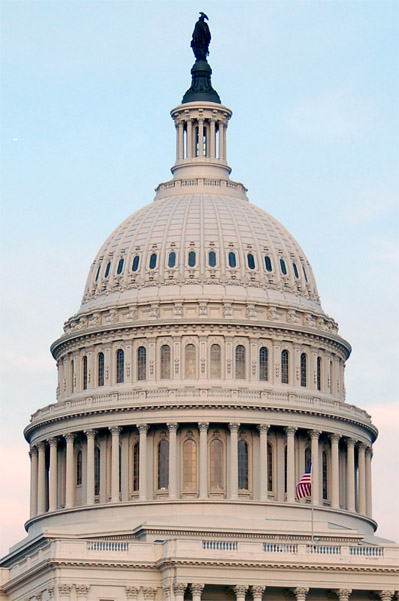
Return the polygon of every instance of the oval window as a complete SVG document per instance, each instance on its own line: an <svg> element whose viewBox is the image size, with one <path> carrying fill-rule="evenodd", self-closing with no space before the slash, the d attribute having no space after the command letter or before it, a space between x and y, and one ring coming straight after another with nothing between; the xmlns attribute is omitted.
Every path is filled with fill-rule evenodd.
<svg viewBox="0 0 399 601"><path fill-rule="evenodd" d="M252 254L248 254L247 257L248 265L249 269L254 270L255 268L255 263L254 256Z"/></svg>
<svg viewBox="0 0 399 601"><path fill-rule="evenodd" d="M109 275L111 264L111 262L107 262L109 263L107 264L104 276L106 279Z"/></svg>
<svg viewBox="0 0 399 601"><path fill-rule="evenodd" d="M216 254L214 251L210 251L208 257L209 266L211 267L215 267L216 265Z"/></svg>
<svg viewBox="0 0 399 601"><path fill-rule="evenodd" d="M236 267L236 256L234 252L230 252L228 256L229 267L234 268Z"/></svg>
<svg viewBox="0 0 399 601"><path fill-rule="evenodd" d="M305 268L303 265L303 271L306 283L307 281L308 283L308 280Z"/></svg>
<svg viewBox="0 0 399 601"><path fill-rule="evenodd" d="M172 251L172 252L169 253L168 263L168 267L171 268L175 267L176 261L176 253Z"/></svg>
<svg viewBox="0 0 399 601"><path fill-rule="evenodd" d="M96 275L95 282L97 282L99 277L101 266L102 265L99 265L97 271Z"/></svg>
<svg viewBox="0 0 399 601"><path fill-rule="evenodd" d="M157 260L157 256L156 253L153 253L150 258L149 267L151 269L155 269Z"/></svg>
<svg viewBox="0 0 399 601"><path fill-rule="evenodd" d="M196 262L196 254L194 251L190 251L188 255L188 263L189 267L194 267Z"/></svg>
<svg viewBox="0 0 399 601"><path fill-rule="evenodd" d="M265 256L265 265L266 269L268 272L272 272L272 265L271 260L269 256Z"/></svg>
<svg viewBox="0 0 399 601"><path fill-rule="evenodd" d="M280 264L282 273L285 275L287 275L287 271L285 261L282 259L280 259Z"/></svg>
<svg viewBox="0 0 399 601"><path fill-rule="evenodd" d="M132 265L132 271L135 272L138 270L139 264L139 257L138 255L134 257Z"/></svg>
<svg viewBox="0 0 399 601"><path fill-rule="evenodd" d="M117 269L117 274L120 275L122 273L124 264L124 260L122 257L119 261Z"/></svg>
<svg viewBox="0 0 399 601"><path fill-rule="evenodd" d="M293 265L294 274L296 279L300 278L299 277L298 271L297 267L295 263L291 264Z"/></svg>

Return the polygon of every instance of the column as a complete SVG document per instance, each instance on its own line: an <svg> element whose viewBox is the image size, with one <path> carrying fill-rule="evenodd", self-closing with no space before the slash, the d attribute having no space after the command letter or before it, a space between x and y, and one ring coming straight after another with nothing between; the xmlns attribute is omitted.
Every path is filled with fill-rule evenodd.
<svg viewBox="0 0 399 601"><path fill-rule="evenodd" d="M219 159L223 160L224 158L225 153L224 144L225 139L224 134L224 124L221 122L219 122Z"/></svg>
<svg viewBox="0 0 399 601"><path fill-rule="evenodd" d="M143 501L147 500L147 432L149 427L148 424L139 424L138 427L140 436L139 445L140 452L139 455L139 500Z"/></svg>
<svg viewBox="0 0 399 601"><path fill-rule="evenodd" d="M294 593L296 597L296 601L306 601L307 595L309 591L309 588L295 588L294 591Z"/></svg>
<svg viewBox="0 0 399 601"><path fill-rule="evenodd" d="M87 504L90 505L94 504L95 498L95 490L94 486L95 482L94 475L94 458L95 440L96 430L88 430L85 431L87 442L86 455L87 465L86 469L87 499Z"/></svg>
<svg viewBox="0 0 399 601"><path fill-rule="evenodd" d="M183 128L184 126L182 122L179 122L177 126L177 157L176 155L177 160L179 160L183 159L183 143L184 145L183 139L183 135L184 131Z"/></svg>
<svg viewBox="0 0 399 601"><path fill-rule="evenodd" d="M365 453L366 445L363 443L359 443L358 448L358 460L359 472L358 495L358 509L359 513L364 515L366 512L366 480L365 457Z"/></svg>
<svg viewBox="0 0 399 601"><path fill-rule="evenodd" d="M199 147L198 156L203 158L204 154L204 120L199 118L198 142Z"/></svg>
<svg viewBox="0 0 399 601"><path fill-rule="evenodd" d="M246 593L249 587L246 585L238 585L234 586L234 592L236 597L236 601L245 601L245 599Z"/></svg>
<svg viewBox="0 0 399 601"><path fill-rule="evenodd" d="M38 513L40 514L46 512L46 485L45 462L45 442L43 441L37 444L38 452Z"/></svg>
<svg viewBox="0 0 399 601"><path fill-rule="evenodd" d="M373 452L371 447L368 447L366 450L365 467L366 465L366 512L367 516L372 517L372 480L371 461Z"/></svg>
<svg viewBox="0 0 399 601"><path fill-rule="evenodd" d="M187 123L187 141L186 139L187 145L187 158L192 158L192 149L193 145L192 138L192 120L188 118Z"/></svg>
<svg viewBox="0 0 399 601"><path fill-rule="evenodd" d="M75 435L73 433L69 433L64 435L66 440L66 479L65 508L69 508L73 507L74 503L74 454L74 439Z"/></svg>
<svg viewBox="0 0 399 601"><path fill-rule="evenodd" d="M313 505L319 505L319 494L320 490L319 477L319 437L321 432L314 429L311 433L311 450L312 472L312 482L311 484L312 502Z"/></svg>
<svg viewBox="0 0 399 601"><path fill-rule="evenodd" d="M238 499L238 431L240 424L236 423L229 423L230 433L230 499Z"/></svg>
<svg viewBox="0 0 399 601"><path fill-rule="evenodd" d="M331 504L332 508L339 508L340 489L339 484L339 445L340 435L336 434L330 434L331 448Z"/></svg>
<svg viewBox="0 0 399 601"><path fill-rule="evenodd" d="M57 438L49 438L50 452L50 457L49 480L49 511L55 511L57 508L57 481L58 483L57 470L58 464L57 447L58 443Z"/></svg>
<svg viewBox="0 0 399 601"><path fill-rule="evenodd" d="M202 500L208 497L208 444L207 435L209 423L199 423L200 437L200 475L199 496Z"/></svg>
<svg viewBox="0 0 399 601"><path fill-rule="evenodd" d="M290 427L285 428L287 439L287 502L294 503L295 499L295 436L296 428Z"/></svg>
<svg viewBox="0 0 399 601"><path fill-rule="evenodd" d="M395 591L390 591L384 590L386 591L380 591L379 594L381 601L391 601L395 593Z"/></svg>
<svg viewBox="0 0 399 601"><path fill-rule="evenodd" d="M267 435L269 427L270 426L262 424L257 426L260 434L260 449L259 466L260 472L259 476L260 490L260 501L268 501L268 492L267 488L268 482L268 473L267 450Z"/></svg>
<svg viewBox="0 0 399 601"><path fill-rule="evenodd" d="M355 441L352 439L347 439L347 509L352 512L356 511L355 510L355 468L354 451Z"/></svg>
<svg viewBox="0 0 399 601"><path fill-rule="evenodd" d="M111 502L119 502L119 477L120 461L119 440L121 429L121 427L117 426L115 427L111 427L110 430L112 436L111 453Z"/></svg>
<svg viewBox="0 0 399 601"><path fill-rule="evenodd" d="M191 584L192 601L201 601L201 596L205 585L201 583L200 583Z"/></svg>
<svg viewBox="0 0 399 601"><path fill-rule="evenodd" d="M184 601L184 593L187 586L187 584L181 583L174 583L173 587L173 591L175 596L175 601Z"/></svg>
<svg viewBox="0 0 399 601"><path fill-rule="evenodd" d="M265 586L254 586L250 587L252 588L253 601L262 601L262 599L263 593L266 588Z"/></svg>
<svg viewBox="0 0 399 601"><path fill-rule="evenodd" d="M177 499L177 431L178 423L168 423L167 425L169 432L169 499Z"/></svg>
<svg viewBox="0 0 399 601"><path fill-rule="evenodd" d="M349 601L350 596L352 592L352 590L350 589L339 589L337 592L337 594L339 601Z"/></svg>
<svg viewBox="0 0 399 601"><path fill-rule="evenodd" d="M37 506L38 484L38 451L36 446L32 446L29 452L30 459L31 463L31 476L30 499L30 517L34 517L37 513Z"/></svg>
<svg viewBox="0 0 399 601"><path fill-rule="evenodd" d="M226 138L227 124L224 124L222 131L223 137L223 154L222 156L223 160L227 160L227 151Z"/></svg>
<svg viewBox="0 0 399 601"><path fill-rule="evenodd" d="M211 119L210 122L210 142L209 140L210 146L210 158L215 158L216 148L216 138L215 123L214 119Z"/></svg>

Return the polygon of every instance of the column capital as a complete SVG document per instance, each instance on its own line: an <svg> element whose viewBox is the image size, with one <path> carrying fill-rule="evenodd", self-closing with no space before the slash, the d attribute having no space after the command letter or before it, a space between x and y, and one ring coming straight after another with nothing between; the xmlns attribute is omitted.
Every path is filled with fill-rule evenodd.
<svg viewBox="0 0 399 601"><path fill-rule="evenodd" d="M191 584L190 589L192 593L192 594L201 595L202 592L205 586L205 584L201 583L193 583L195 584Z"/></svg>
<svg viewBox="0 0 399 601"><path fill-rule="evenodd" d="M88 593L90 588L89 586L83 584L81 585L75 585L77 595L80 596L87 596Z"/></svg>
<svg viewBox="0 0 399 601"><path fill-rule="evenodd" d="M245 595L249 587L248 585L237 585L233 587L233 589L236 595L236 597L239 595Z"/></svg>
<svg viewBox="0 0 399 601"><path fill-rule="evenodd" d="M298 428L289 426L285 426L287 427L284 427L285 433L286 431L287 436L294 436Z"/></svg>
<svg viewBox="0 0 399 601"><path fill-rule="evenodd" d="M270 426L265 424L259 424L258 423L257 428L261 434L261 432L263 432L267 434L268 430L269 430Z"/></svg>
<svg viewBox="0 0 399 601"><path fill-rule="evenodd" d="M260 586L256 585L258 586L253 586L251 587L253 596L255 600L255 598L261 598L266 587L264 586Z"/></svg>
<svg viewBox="0 0 399 601"><path fill-rule="evenodd" d="M140 433L145 433L147 432L149 428L149 424L138 424L137 427Z"/></svg>
<svg viewBox="0 0 399 601"><path fill-rule="evenodd" d="M311 430L310 433L310 438L313 440L318 440L321 434L321 431L317 430Z"/></svg>
<svg viewBox="0 0 399 601"><path fill-rule="evenodd" d="M346 438L346 442L347 448L354 448L356 443L357 442L353 439L351 438Z"/></svg>
<svg viewBox="0 0 399 601"><path fill-rule="evenodd" d="M171 422L166 424L170 433L171 432L173 431L176 432L179 424L174 422Z"/></svg>
<svg viewBox="0 0 399 601"><path fill-rule="evenodd" d="M75 438L75 433L71 433L71 432L63 435L67 443L69 442L73 442Z"/></svg>
<svg viewBox="0 0 399 601"><path fill-rule="evenodd" d="M111 426L113 427L109 427L109 431L110 431L112 436L114 436L119 435L122 429L122 427L120 426Z"/></svg>
<svg viewBox="0 0 399 601"><path fill-rule="evenodd" d="M97 430L93 429L89 429L84 431L85 434L87 439L94 439L97 433Z"/></svg>
<svg viewBox="0 0 399 601"><path fill-rule="evenodd" d="M48 439L49 446L52 447L57 447L58 443L58 437L52 437Z"/></svg>
<svg viewBox="0 0 399 601"><path fill-rule="evenodd" d="M352 592L352 590L350 589L339 589L337 592L338 597L339 601L349 601L349 598Z"/></svg>
<svg viewBox="0 0 399 601"><path fill-rule="evenodd" d="M391 601L395 593L395 591L390 591L384 590L386 591L379 591L378 595L379 594L381 601Z"/></svg>
<svg viewBox="0 0 399 601"><path fill-rule="evenodd" d="M29 453L30 458L34 457L33 456L33 455L37 455L38 450L36 445L31 445L28 453Z"/></svg>
<svg viewBox="0 0 399 601"><path fill-rule="evenodd" d="M156 593L157 589L153 587L144 587L143 590L144 599L150 601L154 600L155 598Z"/></svg>
<svg viewBox="0 0 399 601"><path fill-rule="evenodd" d="M359 451L365 452L367 447L367 445L363 442L358 442L357 446Z"/></svg>
<svg viewBox="0 0 399 601"><path fill-rule="evenodd" d="M127 598L136 600L138 598L139 592L139 588L138 588L134 586L126 586L125 589Z"/></svg>
<svg viewBox="0 0 399 601"><path fill-rule="evenodd" d="M207 432L209 427L209 423L207 422L200 422L202 423L198 423L198 427L201 433L202 432Z"/></svg>
<svg viewBox="0 0 399 601"><path fill-rule="evenodd" d="M174 583L173 588L174 593L177 594L184 594L187 584L185 583Z"/></svg>
<svg viewBox="0 0 399 601"><path fill-rule="evenodd" d="M367 457L367 455L369 455L371 459L373 456L373 451L372 446L367 446L365 452Z"/></svg>
<svg viewBox="0 0 399 601"><path fill-rule="evenodd" d="M39 452L44 450L46 446L46 441L41 441L36 444L38 445L36 445Z"/></svg>
<svg viewBox="0 0 399 601"><path fill-rule="evenodd" d="M330 433L329 437L331 442L336 442L338 443L342 436L336 433Z"/></svg>
<svg viewBox="0 0 399 601"><path fill-rule="evenodd" d="M294 589L294 593L296 596L297 601L306 601L306 598L309 591L309 588L305 588L299 587L301 588L296 588Z"/></svg>
<svg viewBox="0 0 399 601"><path fill-rule="evenodd" d="M228 424L230 431L231 432L238 432L240 425L240 423L230 423Z"/></svg>

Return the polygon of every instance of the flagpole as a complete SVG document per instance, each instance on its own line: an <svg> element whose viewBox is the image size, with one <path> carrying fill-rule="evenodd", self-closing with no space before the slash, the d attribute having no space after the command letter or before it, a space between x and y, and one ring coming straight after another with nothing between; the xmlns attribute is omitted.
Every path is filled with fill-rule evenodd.
<svg viewBox="0 0 399 601"><path fill-rule="evenodd" d="M314 497L313 476L312 472L313 470L313 466L311 466L311 542L313 546L314 540Z"/></svg>

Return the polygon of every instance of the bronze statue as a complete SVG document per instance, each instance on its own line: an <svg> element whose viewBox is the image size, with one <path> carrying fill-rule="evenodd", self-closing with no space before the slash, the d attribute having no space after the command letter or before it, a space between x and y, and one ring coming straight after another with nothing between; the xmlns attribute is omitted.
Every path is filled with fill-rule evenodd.
<svg viewBox="0 0 399 601"><path fill-rule="evenodd" d="M209 45L211 40L211 36L210 31L205 19L209 20L206 14L200 11L200 16L198 20L195 25L192 37L191 46L193 50L196 60L206 60L209 53Z"/></svg>

